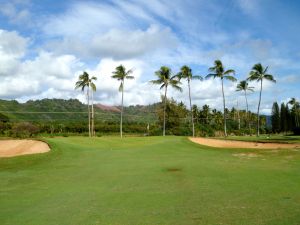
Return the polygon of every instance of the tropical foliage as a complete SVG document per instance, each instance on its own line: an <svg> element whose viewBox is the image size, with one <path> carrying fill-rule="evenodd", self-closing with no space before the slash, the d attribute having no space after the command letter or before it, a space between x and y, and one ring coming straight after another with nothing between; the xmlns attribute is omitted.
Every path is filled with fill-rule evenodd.
<svg viewBox="0 0 300 225"><path fill-rule="evenodd" d="M155 74L156 75L158 79L150 81L153 84L160 85L160 89L164 89L164 95L163 100L164 104L163 117L163 136L165 136L166 132L166 117L167 97L167 91L169 86L177 90L182 91L182 88L178 85L182 84L176 79L178 78L176 75L174 76L173 77L171 69L165 66L163 66L159 69L161 70L156 71Z"/></svg>
<svg viewBox="0 0 300 225"><path fill-rule="evenodd" d="M253 92L254 87L249 87L248 83L245 79L244 81L240 81L240 82L237 86L236 92L237 91L243 91L244 93L246 105L246 112L248 121L249 131L251 135L251 129L250 116L249 118L248 113L249 109L248 106L247 91Z"/></svg>
<svg viewBox="0 0 300 225"><path fill-rule="evenodd" d="M208 78L217 78L221 79L222 92L223 102L223 107L224 125L224 133L225 137L227 136L227 132L226 113L225 109L226 107L225 97L224 90L224 80L232 81L233 82L237 81L237 79L233 76L235 73L236 72L232 69L226 70L225 69L221 61L222 60L215 60L214 65L214 66L209 68L209 71L212 72L205 77Z"/></svg>
<svg viewBox="0 0 300 225"><path fill-rule="evenodd" d="M181 69L177 76L179 80L184 79L186 79L188 83L188 90L189 96L190 110L191 118L192 130L192 134L193 138L195 136L195 132L194 117L192 107L191 90L191 80L195 79L202 80L203 78L201 76L197 75L193 75L192 70L191 68L185 65L186 66L181 67Z"/></svg>
<svg viewBox="0 0 300 225"><path fill-rule="evenodd" d="M96 85L92 82L98 79L97 78L93 76L91 78L87 72L83 72L83 74L79 75L78 81L77 81L75 85L75 89L80 89L84 92L86 88L87 103L88 109L88 119L89 137L90 137L95 135L94 124L94 115L93 96L93 92L96 91ZM92 107L90 110L90 96L92 96ZM92 93L92 94L90 93L91 91Z"/></svg>
<svg viewBox="0 0 300 225"><path fill-rule="evenodd" d="M263 67L261 63L258 63L253 66L251 71L247 80L252 81L256 81L260 83L260 88L259 101L257 111L257 136L259 136L260 132L260 110L261 101L263 85L263 80L267 80L276 83L276 81L273 76L274 75L268 74L268 65L267 67Z"/></svg>

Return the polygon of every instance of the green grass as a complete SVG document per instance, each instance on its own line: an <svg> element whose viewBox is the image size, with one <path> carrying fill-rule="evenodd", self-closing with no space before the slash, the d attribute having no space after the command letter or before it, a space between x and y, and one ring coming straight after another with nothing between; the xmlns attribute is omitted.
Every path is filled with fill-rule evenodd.
<svg viewBox="0 0 300 225"><path fill-rule="evenodd" d="M256 135L250 136L229 136L225 139L231 140L245 141L258 142L266 142L285 143L300 143L300 136L285 135L273 134L271 135L260 135L258 138ZM216 138L219 139L223 139L225 138Z"/></svg>
<svg viewBox="0 0 300 225"><path fill-rule="evenodd" d="M191 225L195 224L256 225L300 225L300 152L293 150L271 151L216 149L202 146L189 142L185 137L139 137L132 138L104 137L92 139L81 137L69 137L67 138L47 138L53 150L49 153L5 159L0 159L0 225L92 225L96 224L111 225ZM248 157L247 153L252 153L255 157Z"/></svg>

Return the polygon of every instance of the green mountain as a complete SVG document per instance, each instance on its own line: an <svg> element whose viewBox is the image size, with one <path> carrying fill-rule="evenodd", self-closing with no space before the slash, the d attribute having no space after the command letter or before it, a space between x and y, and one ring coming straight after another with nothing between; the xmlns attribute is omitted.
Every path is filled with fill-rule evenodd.
<svg viewBox="0 0 300 225"><path fill-rule="evenodd" d="M27 121L28 122L42 122L53 121L62 123L67 122L87 121L87 106L76 99L62 100L64 99L43 99L41 100L30 100L25 103L20 103L14 100L9 101L7 100L0 100L0 114L4 118L8 117L11 122ZM156 111L159 103L146 106L139 106L141 105L125 107L124 110L124 122L148 123L152 123L156 121ZM95 112L95 120L101 122L118 122L120 116L119 107L113 106L107 106L99 104L94 104Z"/></svg>

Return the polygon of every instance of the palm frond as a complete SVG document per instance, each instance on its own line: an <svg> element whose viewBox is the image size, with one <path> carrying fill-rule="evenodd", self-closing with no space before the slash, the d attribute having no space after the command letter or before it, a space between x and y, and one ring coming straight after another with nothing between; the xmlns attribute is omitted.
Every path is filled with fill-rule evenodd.
<svg viewBox="0 0 300 225"><path fill-rule="evenodd" d="M198 80L202 81L203 79L203 77L199 75L195 75L190 78L194 80Z"/></svg>
<svg viewBox="0 0 300 225"><path fill-rule="evenodd" d="M163 81L159 79L160 80L153 80L149 81L150 83L159 85L160 84L165 83Z"/></svg>
<svg viewBox="0 0 300 225"><path fill-rule="evenodd" d="M215 74L210 74L206 75L205 79L215 78L219 75Z"/></svg>
<svg viewBox="0 0 300 225"><path fill-rule="evenodd" d="M96 85L95 84L91 82L90 85L90 86L93 92L94 91L95 93L96 89Z"/></svg>
<svg viewBox="0 0 300 225"><path fill-rule="evenodd" d="M251 71L249 74L249 75L247 79L249 81L260 81L261 79L261 78L260 74L256 71Z"/></svg>
<svg viewBox="0 0 300 225"><path fill-rule="evenodd" d="M224 75L235 74L235 70L231 69L230 69L226 71L225 70Z"/></svg>
<svg viewBox="0 0 300 225"><path fill-rule="evenodd" d="M164 83L160 86L160 89L162 89L166 86L168 85Z"/></svg>
<svg viewBox="0 0 300 225"><path fill-rule="evenodd" d="M126 79L134 79L134 76L130 76L128 75L127 74Z"/></svg>
<svg viewBox="0 0 300 225"><path fill-rule="evenodd" d="M266 74L265 73L264 77L266 80L276 83L276 81L273 76L274 75Z"/></svg>
<svg viewBox="0 0 300 225"><path fill-rule="evenodd" d="M174 89L179 91L182 92L182 88L180 86L176 85L172 85L172 86Z"/></svg>
<svg viewBox="0 0 300 225"><path fill-rule="evenodd" d="M225 79L233 82L236 82L237 80L234 76L230 76L226 75L228 76L224 76Z"/></svg>

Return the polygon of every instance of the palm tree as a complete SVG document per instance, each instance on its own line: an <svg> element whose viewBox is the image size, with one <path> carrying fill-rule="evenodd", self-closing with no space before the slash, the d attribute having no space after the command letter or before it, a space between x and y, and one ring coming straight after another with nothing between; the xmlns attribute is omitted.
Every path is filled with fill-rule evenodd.
<svg viewBox="0 0 300 225"><path fill-rule="evenodd" d="M133 73L133 70L131 69L127 71L126 72L126 68L122 65L119 65L115 70L113 73L112 78L116 79L119 81L121 81L119 88L119 92L122 92L121 108L121 112L120 129L120 133L121 139L123 136L122 128L123 118L123 105L124 87L125 79L134 79L134 76L130 75Z"/></svg>
<svg viewBox="0 0 300 225"><path fill-rule="evenodd" d="M96 90L96 86L94 82L93 84L93 80L95 80L96 82L97 78L93 76L93 77L89 79L89 85L91 88L91 103L92 107L91 122L91 128L92 136L95 136L95 126L94 121L95 115L94 110L94 106L93 102L94 98L94 94L93 94Z"/></svg>
<svg viewBox="0 0 300 225"><path fill-rule="evenodd" d="M152 84L162 85L160 87L160 89L165 89L164 100L164 113L163 132L163 136L165 136L166 115L166 108L167 94L167 90L169 85L177 90L182 91L181 87L179 85L181 84L180 81L176 80L177 76L172 76L172 74L171 69L165 66L163 66L159 69L161 70L156 71L155 74L158 78L159 79L150 81Z"/></svg>
<svg viewBox="0 0 300 225"><path fill-rule="evenodd" d="M299 112L300 104L295 98L291 98L289 102L287 103L290 104L292 106L292 110L295 116L295 123L296 127L299 127Z"/></svg>
<svg viewBox="0 0 300 225"><path fill-rule="evenodd" d="M221 80L222 87L223 103L224 121L224 132L226 138L227 136L226 117L225 107L225 103L224 86L224 79L234 82L237 80L234 76L231 76L231 74L234 75L235 73L235 71L231 69L225 71L225 69L221 61L222 60L215 60L214 65L214 66L209 68L209 70L211 73L206 76L207 79L213 77L214 79L216 78L220 78Z"/></svg>
<svg viewBox="0 0 300 225"><path fill-rule="evenodd" d="M192 105L191 96L191 92L190 83L192 79L197 79L201 80L204 79L200 76L194 75L192 73L192 69L185 65L181 67L181 71L177 74L177 76L179 80L184 79L186 79L188 82L189 98L190 106L191 118L192 128L192 132L193 138L195 135L194 121L193 114Z"/></svg>
<svg viewBox="0 0 300 225"><path fill-rule="evenodd" d="M249 133L251 134L251 130L250 117L248 114L248 104L247 95L247 91L251 91L251 92L255 91L252 89L255 87L249 87L248 82L245 80L241 81L240 82L237 86L236 92L237 91L243 91L244 93L246 104L246 115L248 122L249 129Z"/></svg>
<svg viewBox="0 0 300 225"><path fill-rule="evenodd" d="M261 98L262 94L262 90L263 80L268 80L272 82L276 83L276 81L273 76L274 75L268 74L267 73L268 69L268 65L265 69L261 64L262 63L258 63L253 66L248 78L246 79L250 81L255 81L260 82L260 91L258 107L257 112L257 136L259 136L260 132L259 133L260 123L260 116L259 114L260 110Z"/></svg>
<svg viewBox="0 0 300 225"><path fill-rule="evenodd" d="M93 84L93 80L97 80L97 78L93 76L91 79L88 73L84 71L83 74L79 75L79 78L75 85L75 89L81 88L83 92L87 87L87 91L86 93L87 97L88 115L88 121L89 137L93 136L92 135L92 130L94 129L94 122L92 123L92 127L93 129L91 129L91 119L90 104L90 100L89 102L90 96L90 86L94 92L95 90L96 92L96 87L94 83ZM93 102L92 104L92 121L94 116ZM93 99L91 100L93 101ZM94 134L94 131L93 132Z"/></svg>

